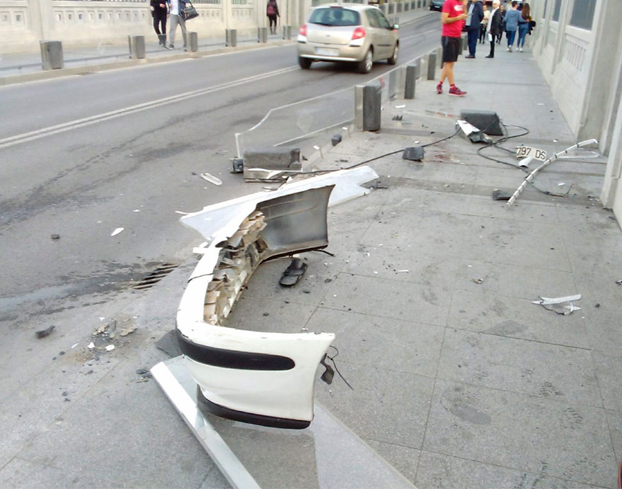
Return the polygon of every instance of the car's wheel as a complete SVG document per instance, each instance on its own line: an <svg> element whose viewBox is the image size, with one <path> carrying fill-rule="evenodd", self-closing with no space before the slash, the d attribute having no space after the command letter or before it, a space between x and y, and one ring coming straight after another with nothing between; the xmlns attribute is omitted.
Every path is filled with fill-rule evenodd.
<svg viewBox="0 0 622 489"><path fill-rule="evenodd" d="M373 64L373 53L371 49L369 49L366 53L364 57L358 64L358 71L361 73L366 74L370 72L372 68Z"/></svg>
<svg viewBox="0 0 622 489"><path fill-rule="evenodd" d="M302 57L299 57L298 59L300 67L303 69L308 69L311 67L312 61L311 59Z"/></svg>
<svg viewBox="0 0 622 489"><path fill-rule="evenodd" d="M392 55L387 61L389 65L393 65L397 64L399 52L399 45L397 42L396 44Z"/></svg>

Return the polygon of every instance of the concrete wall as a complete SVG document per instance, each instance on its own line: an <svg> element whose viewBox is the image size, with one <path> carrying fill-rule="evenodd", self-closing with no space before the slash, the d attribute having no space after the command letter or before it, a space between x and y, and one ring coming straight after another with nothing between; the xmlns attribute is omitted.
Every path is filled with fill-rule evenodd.
<svg viewBox="0 0 622 489"><path fill-rule="evenodd" d="M622 23L622 3L618 0L600 0L596 2L592 29L582 29L569 25L575 0L563 0L559 21L552 21L554 0L549 0L546 13L542 0L536 5L534 18L538 23L535 33L534 55L568 124L578 140L594 138L599 140L601 153L610 156L601 197L604 206L613 209L622 221L622 192L619 181L621 169L622 147L621 135L622 127L622 33L619 28Z"/></svg>

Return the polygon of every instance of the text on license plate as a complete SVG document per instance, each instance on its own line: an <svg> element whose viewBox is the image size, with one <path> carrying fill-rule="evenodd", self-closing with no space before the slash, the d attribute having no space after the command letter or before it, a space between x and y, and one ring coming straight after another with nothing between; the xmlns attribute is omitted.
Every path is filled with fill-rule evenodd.
<svg viewBox="0 0 622 489"><path fill-rule="evenodd" d="M338 56L339 52L338 53L338 49L328 48L316 48L316 53L317 55L326 56Z"/></svg>
<svg viewBox="0 0 622 489"><path fill-rule="evenodd" d="M538 160L543 162L546 161L546 151L531 147L527 146L518 146L516 150L516 158L525 158L531 156L533 159Z"/></svg>

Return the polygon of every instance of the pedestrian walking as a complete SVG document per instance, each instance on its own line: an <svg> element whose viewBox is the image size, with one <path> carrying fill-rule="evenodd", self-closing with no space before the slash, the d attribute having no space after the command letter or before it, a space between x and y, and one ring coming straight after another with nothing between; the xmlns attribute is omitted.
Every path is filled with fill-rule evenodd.
<svg viewBox="0 0 622 489"><path fill-rule="evenodd" d="M524 3L521 13L521 19L519 20L518 31L518 38L517 47L520 53L522 52L527 34L531 29L531 25L532 19L530 13L530 7L528 3Z"/></svg>
<svg viewBox="0 0 622 489"><path fill-rule="evenodd" d="M512 52L513 45L515 40L521 14L517 9L518 2L516 1L512 1L510 9L506 12L505 18L507 41L507 51Z"/></svg>
<svg viewBox="0 0 622 489"><path fill-rule="evenodd" d="M500 4L500 26L499 33L496 40L499 45L501 41L506 28L505 23L505 19L506 9L505 4Z"/></svg>
<svg viewBox="0 0 622 489"><path fill-rule="evenodd" d="M465 12L467 0L445 0L442 10L441 20L442 26L442 56L443 66L440 79L436 89L438 94L442 94L444 80L448 79L450 86L449 95L458 96L463 96L467 93L458 88L455 84L453 69L461 48L461 35L463 24L467 17Z"/></svg>
<svg viewBox="0 0 622 489"><path fill-rule="evenodd" d="M480 0L472 0L468 7L467 16L465 23L467 30L467 35L469 54L465 57L469 59L474 59L475 57L481 22L484 17L484 13L482 4Z"/></svg>
<svg viewBox="0 0 622 489"><path fill-rule="evenodd" d="M153 20L153 26L155 31L158 36L160 45L166 48L166 26L167 22L168 8L165 0L151 0L151 5Z"/></svg>
<svg viewBox="0 0 622 489"><path fill-rule="evenodd" d="M186 29L185 22L181 14L186 4L186 0L169 0L170 23L169 38L169 48L174 48L175 35L178 24L181 28L182 33L184 50L186 50Z"/></svg>
<svg viewBox="0 0 622 489"><path fill-rule="evenodd" d="M276 0L269 0L267 5L266 14L269 20L270 32L272 34L276 34L277 21L277 17L280 17Z"/></svg>
<svg viewBox="0 0 622 489"><path fill-rule="evenodd" d="M487 28L487 34L490 44L490 54L485 58L494 58L496 40L501 30L501 20L502 18L499 0L494 0L492 7L493 9L491 13Z"/></svg>
<svg viewBox="0 0 622 489"><path fill-rule="evenodd" d="M484 44L486 40L487 28L490 16L490 10L489 10L487 5L483 5L484 17L481 22L480 25L479 43Z"/></svg>

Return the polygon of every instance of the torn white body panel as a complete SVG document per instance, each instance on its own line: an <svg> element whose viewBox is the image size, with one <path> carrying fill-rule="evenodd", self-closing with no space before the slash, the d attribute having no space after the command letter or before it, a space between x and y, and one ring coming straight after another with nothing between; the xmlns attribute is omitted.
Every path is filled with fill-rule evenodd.
<svg viewBox="0 0 622 489"><path fill-rule="evenodd" d="M207 207L203 211L185 216L181 219L183 223L201 232L209 243L201 249L202 257L191 275L177 313L177 329L180 345L189 370L199 387L203 407L218 415L232 419L271 426L293 428L305 428L313 418L314 384L319 364L335 336L330 333L311 333L289 334L248 331L225 326L224 321L256 268L261 262L276 256L323 248L328 245L327 212L329 202L338 203L368 192L358 185L378 177L368 166L353 170L336 172L287 185L270 194L259 193Z"/></svg>

